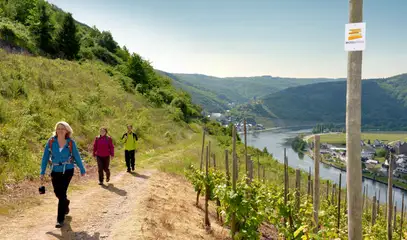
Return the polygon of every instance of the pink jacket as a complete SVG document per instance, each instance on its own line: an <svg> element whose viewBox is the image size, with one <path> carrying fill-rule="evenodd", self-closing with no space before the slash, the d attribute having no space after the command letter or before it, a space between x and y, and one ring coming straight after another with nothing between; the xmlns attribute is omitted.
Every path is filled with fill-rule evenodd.
<svg viewBox="0 0 407 240"><path fill-rule="evenodd" d="M114 148L111 137L108 136L102 137L99 136L95 138L93 149L93 155L94 157L98 156L101 157L114 156Z"/></svg>

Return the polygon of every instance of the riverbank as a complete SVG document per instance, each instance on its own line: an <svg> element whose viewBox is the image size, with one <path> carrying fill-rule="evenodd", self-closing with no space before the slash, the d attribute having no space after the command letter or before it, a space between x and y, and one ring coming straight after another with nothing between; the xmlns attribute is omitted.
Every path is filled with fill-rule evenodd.
<svg viewBox="0 0 407 240"><path fill-rule="evenodd" d="M361 135L361 139L366 143L371 142L372 145L376 139L384 143L389 144L396 143L394 142L401 141L407 141L407 132L363 132ZM338 145L346 145L346 133L341 133L337 132L339 133L325 133L317 134L321 136L320 138L320 142L323 143ZM304 141L310 142L314 138L315 134L309 134L311 135L304 136Z"/></svg>
<svg viewBox="0 0 407 240"><path fill-rule="evenodd" d="M362 178L364 178L372 180L374 182L378 182L383 184L388 185L388 182L387 177L385 177L377 176L371 173L362 172ZM332 162L325 160L321 155L321 161L322 163L339 170L345 172L346 172L346 167L340 166ZM407 191L407 184L399 181L397 179L393 179L393 187L405 191ZM313 160L314 159L312 154L309 152L305 153Z"/></svg>
<svg viewBox="0 0 407 240"><path fill-rule="evenodd" d="M275 127L273 128L267 128L260 130L248 130L247 133L256 133L265 132L269 131L274 130L282 129L282 127ZM244 131L240 131L238 132L236 133L238 134L244 134Z"/></svg>

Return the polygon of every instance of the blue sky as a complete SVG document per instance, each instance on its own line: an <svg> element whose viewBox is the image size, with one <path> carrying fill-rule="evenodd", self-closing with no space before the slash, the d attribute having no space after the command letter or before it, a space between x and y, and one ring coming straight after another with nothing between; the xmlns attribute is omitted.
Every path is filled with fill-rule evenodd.
<svg viewBox="0 0 407 240"><path fill-rule="evenodd" d="M245 76L266 75L292 77L346 77L347 67L347 54L344 50L344 29L348 19L348 0L163 0L47 0L63 9L72 13L74 18L90 26L95 25L98 29L111 31L115 39L121 46L126 45L132 52L136 52L151 62L156 69L179 73L198 73L222 77L231 76ZM366 24L366 49L363 56L362 78L387 77L407 72L407 4L407 0L364 0L364 20Z"/></svg>

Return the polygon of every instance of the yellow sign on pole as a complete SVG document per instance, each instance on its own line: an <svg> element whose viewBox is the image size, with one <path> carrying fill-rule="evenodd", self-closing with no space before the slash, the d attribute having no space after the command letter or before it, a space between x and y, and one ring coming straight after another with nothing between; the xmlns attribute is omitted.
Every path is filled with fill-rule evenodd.
<svg viewBox="0 0 407 240"><path fill-rule="evenodd" d="M366 23L349 23L351 24L346 24L345 29L345 51L364 51L366 46Z"/></svg>

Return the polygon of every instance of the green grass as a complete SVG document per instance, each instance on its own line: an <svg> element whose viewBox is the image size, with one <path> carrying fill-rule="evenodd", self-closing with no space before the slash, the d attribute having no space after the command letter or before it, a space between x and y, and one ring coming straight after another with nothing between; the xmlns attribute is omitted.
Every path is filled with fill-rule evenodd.
<svg viewBox="0 0 407 240"><path fill-rule="evenodd" d="M122 154L122 145L118 140L126 129L126 123L132 123L140 138L138 144L140 152L156 149L188 138L192 131L190 126L183 122L175 122L171 113L171 107L166 105L160 108L153 107L143 95L125 92L120 84L120 76L106 74L104 65L87 62L72 62L60 60L51 60L40 57L30 57L8 54L0 50L0 191L7 184L15 183L24 179L35 179L39 174L40 162L46 141L50 137L56 122L63 119L72 125L74 132L73 136L85 161L94 164L90 155L91 145L101 126L106 126L115 143L119 158Z"/></svg>
<svg viewBox="0 0 407 240"><path fill-rule="evenodd" d="M384 163L385 162L385 158L383 157L375 157L375 160L379 161L380 163Z"/></svg>
<svg viewBox="0 0 407 240"><path fill-rule="evenodd" d="M362 133L361 139L365 141L366 144L368 140L370 140L372 145L375 139L377 139L385 143L393 142L399 140L403 141L407 141L407 133ZM324 134L320 135L320 142L322 143L326 143L338 145L346 145L346 134L342 133L337 133L339 134L333 133L335 134ZM312 137L308 139L308 143L309 142L313 141L314 137Z"/></svg>

